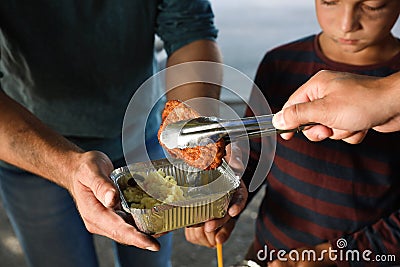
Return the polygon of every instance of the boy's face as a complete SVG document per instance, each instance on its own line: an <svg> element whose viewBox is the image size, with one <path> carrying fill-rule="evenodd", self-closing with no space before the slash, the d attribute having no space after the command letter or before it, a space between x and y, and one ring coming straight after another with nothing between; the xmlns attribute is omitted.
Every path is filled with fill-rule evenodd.
<svg viewBox="0 0 400 267"><path fill-rule="evenodd" d="M385 42L390 35L390 32L399 15L400 9L400 0L315 0L316 6L317 17L324 34L335 49L339 49L344 52L356 53L377 45L379 46L381 42Z"/></svg>

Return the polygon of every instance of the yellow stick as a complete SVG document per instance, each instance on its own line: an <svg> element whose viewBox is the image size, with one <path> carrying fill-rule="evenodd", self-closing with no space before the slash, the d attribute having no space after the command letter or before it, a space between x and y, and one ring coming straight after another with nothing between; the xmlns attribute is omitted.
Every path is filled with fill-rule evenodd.
<svg viewBox="0 0 400 267"><path fill-rule="evenodd" d="M218 267L223 267L223 259L222 248L222 244L218 243L217 244L217 257Z"/></svg>

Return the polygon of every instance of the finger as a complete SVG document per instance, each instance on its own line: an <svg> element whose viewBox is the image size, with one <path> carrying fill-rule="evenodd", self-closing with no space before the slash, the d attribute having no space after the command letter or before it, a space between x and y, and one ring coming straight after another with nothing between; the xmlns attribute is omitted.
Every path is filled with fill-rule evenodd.
<svg viewBox="0 0 400 267"><path fill-rule="evenodd" d="M76 185L75 188L82 185L90 189L99 201L106 207L113 207L119 203L119 195L115 185L111 180L109 176L113 169L113 166L110 159L103 153L96 151L85 152L83 156L85 157L83 162L77 169L74 175L75 175L76 179L74 179ZM77 192L73 192L76 194Z"/></svg>
<svg viewBox="0 0 400 267"><path fill-rule="evenodd" d="M106 180L102 178L94 178L90 186L90 188L97 199L106 207L112 208L113 207L119 203L119 195L117 190L116 189L114 184L110 181Z"/></svg>
<svg viewBox="0 0 400 267"><path fill-rule="evenodd" d="M226 150L227 154L225 158L228 163L232 169L233 168L236 171L240 173L242 173L244 170L244 166L242 160L242 153L240 149L237 144L234 143L227 145Z"/></svg>
<svg viewBox="0 0 400 267"><path fill-rule="evenodd" d="M230 217L234 217L240 214L243 209L245 208L247 201L248 196L248 192L246 187L243 181L241 180L239 188L238 188L234 194L230 203L230 206L228 210L228 213Z"/></svg>
<svg viewBox="0 0 400 267"><path fill-rule="evenodd" d="M204 230L206 233L210 233L215 231L221 227L228 221L232 218L227 214L222 218L218 219L216 219L205 222L204 226Z"/></svg>
<svg viewBox="0 0 400 267"><path fill-rule="evenodd" d="M243 172L245 167L244 166L243 161L242 163L242 158L238 156L234 156L227 158L227 161L229 165L234 171L238 173L242 173Z"/></svg>
<svg viewBox="0 0 400 267"><path fill-rule="evenodd" d="M309 140L314 141L320 141L330 137L334 134L333 133L332 129L329 128L322 125L318 125L314 126L309 128L310 129L303 130L303 133Z"/></svg>
<svg viewBox="0 0 400 267"><path fill-rule="evenodd" d="M323 111L326 109L323 102L323 99L318 99L312 102L299 103L289 106L283 109L274 115L272 122L275 128L280 129L294 129L300 126L300 125L312 122L320 122L324 119L317 116L324 116L325 113ZM326 121L324 121L324 125L326 125Z"/></svg>
<svg viewBox="0 0 400 267"><path fill-rule="evenodd" d="M279 135L281 136L281 137L286 140L290 140L294 135L294 133L283 133Z"/></svg>
<svg viewBox="0 0 400 267"><path fill-rule="evenodd" d="M84 217L85 224L89 232L106 236L122 244L131 245L144 249L154 251L158 251L160 247L159 243L152 237L143 233L139 232L136 228L129 224L128 224L119 216L110 209L102 208L99 203L100 208L92 209L97 211Z"/></svg>
<svg viewBox="0 0 400 267"><path fill-rule="evenodd" d="M388 121L384 123L381 125L373 127L373 129L379 132L384 132L382 133L388 132L392 132L399 131L400 119L400 117L399 116L395 116L397 117L392 118Z"/></svg>
<svg viewBox="0 0 400 267"><path fill-rule="evenodd" d="M330 138L334 140L342 140L348 143L353 144L357 144L361 142L365 137L368 131L368 130L352 132L341 130L334 129L333 131L333 135Z"/></svg>
<svg viewBox="0 0 400 267"><path fill-rule="evenodd" d="M348 138L358 133L359 132L351 132L344 130L337 129L333 129L333 133L331 137L330 135L330 139L337 140L342 140L346 138Z"/></svg>
<svg viewBox="0 0 400 267"><path fill-rule="evenodd" d="M361 131L347 138L345 138L342 140L350 144L358 144L362 142L365 137L367 133L367 131Z"/></svg>
<svg viewBox="0 0 400 267"><path fill-rule="evenodd" d="M185 228L184 231L185 238L188 242L193 243L194 238L193 237L193 229L189 228Z"/></svg>
<svg viewBox="0 0 400 267"><path fill-rule="evenodd" d="M236 220L232 219L222 227L220 229L217 233L215 237L216 244L217 243L224 244L229 238L234 228Z"/></svg>
<svg viewBox="0 0 400 267"><path fill-rule="evenodd" d="M76 182L75 181L76 187L74 194L74 196L78 194L80 190L90 190L95 197L99 201L106 207L112 208L119 204L119 195L115 185L108 177L98 173L90 176L84 174L92 171L88 170L82 172L83 174L78 174L78 178Z"/></svg>
<svg viewBox="0 0 400 267"><path fill-rule="evenodd" d="M208 247L212 247L207 238L203 227L200 227L196 228L185 228L185 237L187 241L194 244L203 246Z"/></svg>
<svg viewBox="0 0 400 267"><path fill-rule="evenodd" d="M205 232L205 237L207 238L207 242L209 247L215 247L216 245L216 237L215 239L216 232L213 232L209 233Z"/></svg>

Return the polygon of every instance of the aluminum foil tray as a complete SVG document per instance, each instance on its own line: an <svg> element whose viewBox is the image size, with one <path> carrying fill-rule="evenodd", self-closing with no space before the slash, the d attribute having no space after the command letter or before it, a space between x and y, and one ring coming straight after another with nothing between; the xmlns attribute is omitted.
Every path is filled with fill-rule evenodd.
<svg viewBox="0 0 400 267"><path fill-rule="evenodd" d="M111 174L111 178L117 186L120 192L122 206L124 211L131 214L138 229L143 232L149 234L158 234L201 223L211 219L222 218L226 214L232 195L239 185L240 181L229 166L224 162L221 166L214 170L198 170L188 166L184 162L177 160L172 163L167 159L162 159L153 161L137 163L116 169ZM130 208L123 194L123 186L121 182L132 177L132 173L139 172L151 173L160 169L168 175L173 176L177 183L184 191L185 200L174 203L165 203L154 207L150 209L144 209Z"/></svg>

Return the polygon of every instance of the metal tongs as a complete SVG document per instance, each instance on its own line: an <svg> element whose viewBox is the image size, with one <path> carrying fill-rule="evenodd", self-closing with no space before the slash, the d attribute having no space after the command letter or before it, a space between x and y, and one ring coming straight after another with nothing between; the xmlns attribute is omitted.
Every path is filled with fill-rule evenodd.
<svg viewBox="0 0 400 267"><path fill-rule="evenodd" d="M316 125L315 123L304 124L295 129L283 130L275 128L272 123L273 114L269 115L266 115L236 119L232 120L226 120L215 117L199 117L194 119L178 121L178 122L168 124L160 134L160 140L168 149L179 148L181 149L186 148L206 145L210 143L214 143L223 138L226 144L245 139L249 139L257 137L268 136L289 132L301 132L305 127Z"/></svg>

